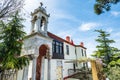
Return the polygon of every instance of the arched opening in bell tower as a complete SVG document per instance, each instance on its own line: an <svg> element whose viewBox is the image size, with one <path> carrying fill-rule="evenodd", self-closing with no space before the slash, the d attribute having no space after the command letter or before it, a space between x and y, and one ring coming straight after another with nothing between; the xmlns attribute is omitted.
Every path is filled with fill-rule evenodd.
<svg viewBox="0 0 120 80"><path fill-rule="evenodd" d="M38 18L37 17L36 15L35 15L32 21L32 32L38 31L37 30L37 23L36 23Z"/></svg>
<svg viewBox="0 0 120 80"><path fill-rule="evenodd" d="M41 80L41 76L42 66L42 62L48 53L49 52L49 48L48 45L44 44L40 46L39 51L39 55L37 59L36 73L36 80Z"/></svg>
<svg viewBox="0 0 120 80"><path fill-rule="evenodd" d="M46 20L45 17L42 16L41 20L41 24L40 27L42 31L45 31Z"/></svg>

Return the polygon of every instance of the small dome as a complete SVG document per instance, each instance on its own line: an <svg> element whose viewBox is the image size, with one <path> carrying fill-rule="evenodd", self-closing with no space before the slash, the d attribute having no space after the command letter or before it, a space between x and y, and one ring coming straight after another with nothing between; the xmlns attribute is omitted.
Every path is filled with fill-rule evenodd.
<svg viewBox="0 0 120 80"><path fill-rule="evenodd" d="M44 3L40 2L40 6L39 6L38 10L42 11L46 13L46 10L44 6L43 8L43 4Z"/></svg>
<svg viewBox="0 0 120 80"><path fill-rule="evenodd" d="M44 7L40 6L38 9L44 12L46 12L46 9Z"/></svg>
<svg viewBox="0 0 120 80"><path fill-rule="evenodd" d="M32 15L40 11L41 12L47 15L46 8L45 6L44 8L42 3L40 3L40 6L34 10L34 12L30 14ZM49 16L49 15L48 14L48 16Z"/></svg>

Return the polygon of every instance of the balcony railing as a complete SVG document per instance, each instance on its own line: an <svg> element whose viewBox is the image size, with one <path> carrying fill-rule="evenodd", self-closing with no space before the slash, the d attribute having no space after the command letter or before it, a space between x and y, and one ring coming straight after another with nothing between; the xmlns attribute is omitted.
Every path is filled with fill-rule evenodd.
<svg viewBox="0 0 120 80"><path fill-rule="evenodd" d="M78 72L81 72L83 70L79 69L68 69L68 75L72 75Z"/></svg>
<svg viewBox="0 0 120 80"><path fill-rule="evenodd" d="M83 80L93 80L89 78L91 77L91 70L87 69L86 69L80 68L82 69L68 69L68 76L63 79L65 80L69 78L73 78Z"/></svg>

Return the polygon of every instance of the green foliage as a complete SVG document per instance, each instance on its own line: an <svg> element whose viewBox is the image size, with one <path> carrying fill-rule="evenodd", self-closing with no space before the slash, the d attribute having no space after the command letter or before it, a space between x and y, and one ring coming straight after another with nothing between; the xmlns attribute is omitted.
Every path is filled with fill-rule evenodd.
<svg viewBox="0 0 120 80"><path fill-rule="evenodd" d="M95 4L94 7L94 12L98 15L100 15L102 13L102 9L100 4Z"/></svg>
<svg viewBox="0 0 120 80"><path fill-rule="evenodd" d="M96 38L96 42L97 42L100 44L95 47L98 49L98 50L94 52L93 56L94 55L96 56L94 57L101 58L102 58L104 63L107 64L109 64L110 60L110 58L112 55L111 51L112 47L111 48L110 44L116 42L113 40L111 40L107 38L111 35L106 32L102 30L94 30L99 33L100 33L97 39Z"/></svg>
<svg viewBox="0 0 120 80"><path fill-rule="evenodd" d="M116 65L120 67L120 53L119 52L117 53L116 51L116 53L112 55L111 59L111 63L110 61L109 66L115 66Z"/></svg>
<svg viewBox="0 0 120 80"><path fill-rule="evenodd" d="M92 54L93 57L100 58L102 54L101 55L100 51L94 51L94 54Z"/></svg>
<svg viewBox="0 0 120 80"><path fill-rule="evenodd" d="M100 44L96 46L97 50L98 51L94 51L94 54L91 55L94 57L103 59L102 60L104 65L105 65L103 69L104 73L105 73L109 76L110 80L116 80L120 79L120 72L119 74L117 70L120 70L120 51L116 48L110 46L110 44L116 42L114 40L110 40L108 37L111 35L106 32L102 30L94 30L99 33L98 38L95 40ZM114 72L115 75L113 75Z"/></svg>
<svg viewBox="0 0 120 80"><path fill-rule="evenodd" d="M109 67L108 70L109 68L108 74L108 78L111 80L119 80L120 78L120 67L119 66L115 66L113 67Z"/></svg>
<svg viewBox="0 0 120 80"><path fill-rule="evenodd" d="M120 0L96 0L96 3L94 5L94 12L98 15L99 15L105 11L109 11L111 8L112 3L113 4L117 4Z"/></svg>
<svg viewBox="0 0 120 80"><path fill-rule="evenodd" d="M1 40L0 45L0 64L2 65L1 68L2 70L11 69L20 69L24 67L22 66L26 66L29 62L29 59L28 58L24 56L20 56L23 42L22 41L23 37L24 39L25 34L26 33L22 31L22 30L24 26L22 23L23 19L18 15L18 11L14 16L11 16L11 18L8 23L6 23L2 21L0 23L1 32L0 35L0 42Z"/></svg>

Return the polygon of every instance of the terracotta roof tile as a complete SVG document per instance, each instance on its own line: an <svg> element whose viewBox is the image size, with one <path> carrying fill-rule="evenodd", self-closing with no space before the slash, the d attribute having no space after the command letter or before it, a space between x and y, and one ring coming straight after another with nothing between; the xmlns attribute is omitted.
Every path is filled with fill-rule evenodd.
<svg viewBox="0 0 120 80"><path fill-rule="evenodd" d="M65 39L59 37L49 32L48 31L48 36L54 39L59 41L68 43L69 44L74 46L74 44L65 40Z"/></svg>
<svg viewBox="0 0 120 80"><path fill-rule="evenodd" d="M76 47L81 47L85 49L88 49L80 45L74 45L73 42L69 42L64 39L59 37L56 35L49 32L48 31L48 36L56 40L63 42L65 42Z"/></svg>

